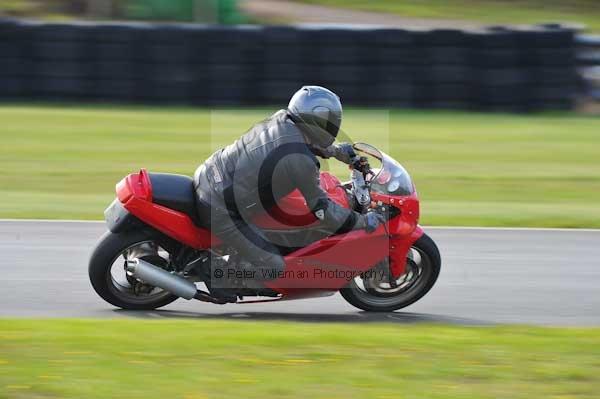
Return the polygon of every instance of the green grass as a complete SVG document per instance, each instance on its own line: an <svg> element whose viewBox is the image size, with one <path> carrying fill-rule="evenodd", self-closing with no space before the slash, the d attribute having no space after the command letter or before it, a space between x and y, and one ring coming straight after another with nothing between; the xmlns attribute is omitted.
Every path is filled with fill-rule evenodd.
<svg viewBox="0 0 600 399"><path fill-rule="evenodd" d="M362 325L358 331L354 325L233 322L228 321L58 320L0 320L0 398L148 398L416 398L508 398L596 398L600 387L600 330L517 327L457 327L413 325Z"/></svg>
<svg viewBox="0 0 600 399"><path fill-rule="evenodd" d="M595 0L436 0L416 0L408 1L386 0L296 0L309 3L387 13L398 14L405 17L447 19L481 22L487 24L530 24L550 22L571 22L584 23L591 31L600 31L600 4Z"/></svg>
<svg viewBox="0 0 600 399"><path fill-rule="evenodd" d="M69 10L69 6L66 1L62 0L2 0L0 3L0 16L4 16L22 18L36 18L49 21L61 21L70 19L74 17Z"/></svg>
<svg viewBox="0 0 600 399"><path fill-rule="evenodd" d="M412 175L422 200L422 220L423 224L508 226L600 227L600 117L571 114L520 115L422 111L395 111L347 109L343 128L353 140L369 142L385 150L402 162ZM0 218L68 218L101 219L104 207L114 198L114 186L123 176L144 166L152 171L171 172L192 175L195 169L213 150L232 141L255 122L269 115L272 109L225 109L212 111L188 108L81 106L0 106ZM334 161L327 164L343 179L347 179L347 170Z"/></svg>

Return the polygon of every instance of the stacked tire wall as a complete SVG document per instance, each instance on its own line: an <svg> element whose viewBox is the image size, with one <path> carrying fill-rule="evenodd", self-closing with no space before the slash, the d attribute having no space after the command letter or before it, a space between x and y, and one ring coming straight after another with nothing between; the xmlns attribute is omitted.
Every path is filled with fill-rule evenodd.
<svg viewBox="0 0 600 399"><path fill-rule="evenodd" d="M576 37L577 47L576 60L578 71L581 76L581 90L586 98L596 101L600 101L600 35L595 34L583 34Z"/></svg>
<svg viewBox="0 0 600 399"><path fill-rule="evenodd" d="M303 84L323 85L337 92L345 104L368 106L519 111L572 108L575 99L578 81L575 62L575 36L572 30L553 25L514 30L499 27L480 31L439 30L419 31L392 29L273 26L228 26L75 23L63 24L0 20L0 99L8 101L36 100L85 101L211 105L282 105Z"/></svg>

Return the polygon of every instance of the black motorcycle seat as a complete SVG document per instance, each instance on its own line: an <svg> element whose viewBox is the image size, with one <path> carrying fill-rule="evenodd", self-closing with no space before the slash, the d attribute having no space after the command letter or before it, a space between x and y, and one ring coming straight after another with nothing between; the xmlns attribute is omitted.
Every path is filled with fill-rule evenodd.
<svg viewBox="0 0 600 399"><path fill-rule="evenodd" d="M157 173L149 173L152 189L153 202L159 205L187 214L196 225L200 225L199 221L198 212L196 205L196 196L193 183L193 179L187 176L175 174Z"/></svg>

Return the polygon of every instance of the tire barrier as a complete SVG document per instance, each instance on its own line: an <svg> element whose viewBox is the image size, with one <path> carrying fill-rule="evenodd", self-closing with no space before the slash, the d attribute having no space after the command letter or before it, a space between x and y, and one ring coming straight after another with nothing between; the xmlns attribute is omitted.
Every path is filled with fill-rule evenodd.
<svg viewBox="0 0 600 399"><path fill-rule="evenodd" d="M600 35L577 35L576 42L577 51L575 56L580 78L578 87L584 95L595 101L600 101Z"/></svg>
<svg viewBox="0 0 600 399"><path fill-rule="evenodd" d="M340 95L346 105L521 111L571 108L578 92L577 62L575 32L565 27L550 25L516 29L496 27L476 31L440 30L423 31L385 28L305 26L214 26L184 24L109 23L48 23L0 19L0 100L62 100L211 105L250 105L283 104L302 84L317 84L329 87Z"/></svg>

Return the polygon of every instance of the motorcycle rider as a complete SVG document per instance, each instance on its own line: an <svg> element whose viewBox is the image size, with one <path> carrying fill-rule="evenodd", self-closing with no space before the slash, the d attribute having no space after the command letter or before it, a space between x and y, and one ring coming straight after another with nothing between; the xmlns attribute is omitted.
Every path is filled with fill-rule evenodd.
<svg viewBox="0 0 600 399"><path fill-rule="evenodd" d="M257 124L232 144L215 152L197 170L194 176L194 185L197 196L199 216L213 234L235 249L240 257L255 270L263 270L262 274L252 274L258 282L276 277L285 269L285 262L276 245L266 237L261 230L250 222L252 216L260 212L266 212L279 221L283 220L271 211L280 199L297 188L301 192L309 209L319 221L319 227L331 234L337 234L356 229L364 229L368 232L374 231L383 221L383 217L375 212L360 214L350 209L345 208L330 200L319 184L320 164L316 157L329 158L334 157L347 165L359 161L350 144L333 145L342 123L342 107L339 97L328 89L318 86L304 86L293 95L287 108L280 110L264 121ZM236 301L235 289L209 287L213 296L223 298L227 301ZM248 280L244 286L255 288Z"/></svg>

